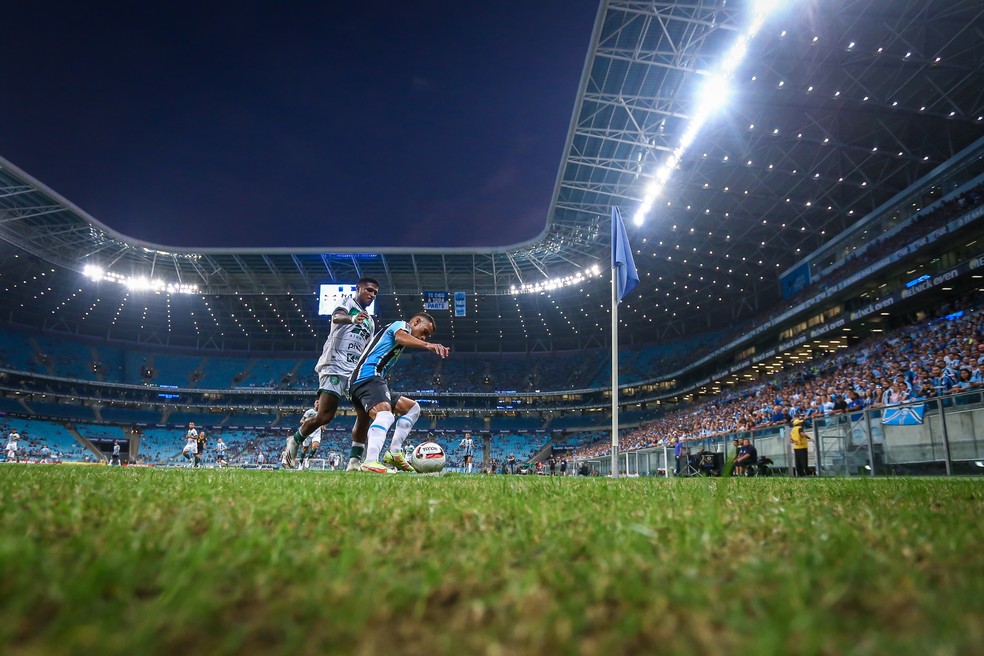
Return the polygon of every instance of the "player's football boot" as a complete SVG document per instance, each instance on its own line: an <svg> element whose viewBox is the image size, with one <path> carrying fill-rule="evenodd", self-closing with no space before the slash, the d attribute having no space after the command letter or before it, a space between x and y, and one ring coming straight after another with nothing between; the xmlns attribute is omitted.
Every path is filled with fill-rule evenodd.
<svg viewBox="0 0 984 656"><path fill-rule="evenodd" d="M415 472L414 468L409 463L403 453L399 452L395 453L388 451L384 454L383 463L400 471L409 472Z"/></svg>
<svg viewBox="0 0 984 656"><path fill-rule="evenodd" d="M294 469L296 465L296 457L298 446L293 434L286 439L286 445L281 457L281 464L284 469Z"/></svg>
<svg viewBox="0 0 984 656"><path fill-rule="evenodd" d="M361 466L361 460L354 458L350 458L347 466L346 467L345 471L359 471Z"/></svg>
<svg viewBox="0 0 984 656"><path fill-rule="evenodd" d="M378 461L371 462L366 462L361 465L360 471L369 473L382 474L395 474L396 471L387 467Z"/></svg>

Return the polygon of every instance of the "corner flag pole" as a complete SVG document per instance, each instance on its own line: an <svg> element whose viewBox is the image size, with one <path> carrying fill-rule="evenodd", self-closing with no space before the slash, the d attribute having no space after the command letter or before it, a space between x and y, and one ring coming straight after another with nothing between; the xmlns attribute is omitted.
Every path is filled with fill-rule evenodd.
<svg viewBox="0 0 984 656"><path fill-rule="evenodd" d="M613 260L612 265L612 276L611 287L612 307L611 342L612 346L611 363L611 372L612 390L611 394L612 420L612 436L611 465L613 478L619 478L618 457L619 440L618 429L619 425L618 414L618 400L619 396L618 383L618 299L617 278L618 264Z"/></svg>
<svg viewBox="0 0 984 656"><path fill-rule="evenodd" d="M619 396L618 383L618 303L637 286L640 280L633 259L630 245L618 208L612 206L611 235L612 253L611 257L612 275L612 300L611 323L612 365L611 381L612 415L612 447L611 460L613 477L617 478L619 473L617 456L619 445L618 431L619 427L618 414L618 400ZM628 473L628 461L626 463Z"/></svg>

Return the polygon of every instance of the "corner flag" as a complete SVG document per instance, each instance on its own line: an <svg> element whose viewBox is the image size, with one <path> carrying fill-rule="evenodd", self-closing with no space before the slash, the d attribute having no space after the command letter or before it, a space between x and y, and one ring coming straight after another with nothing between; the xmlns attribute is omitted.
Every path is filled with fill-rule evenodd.
<svg viewBox="0 0 984 656"><path fill-rule="evenodd" d="M619 302L636 287L639 282L639 278L632 255L630 246L619 209L612 206L612 267L616 269L617 283L617 296Z"/></svg>

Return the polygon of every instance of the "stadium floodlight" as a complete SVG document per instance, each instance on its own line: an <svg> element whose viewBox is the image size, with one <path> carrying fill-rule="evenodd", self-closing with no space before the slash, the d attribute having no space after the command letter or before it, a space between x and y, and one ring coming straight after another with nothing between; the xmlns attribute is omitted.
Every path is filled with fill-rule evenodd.
<svg viewBox="0 0 984 656"><path fill-rule="evenodd" d="M83 269L83 274L87 277L94 281L101 281L105 276L105 271L97 265L87 264Z"/></svg>
<svg viewBox="0 0 984 656"><path fill-rule="evenodd" d="M164 292L170 294L195 294L200 291L197 285L183 283L167 282L162 280L149 278L145 275L129 276L107 271L98 265L88 264L83 267L83 275L95 282L108 281L119 284L134 292L151 291L158 293Z"/></svg>
<svg viewBox="0 0 984 656"><path fill-rule="evenodd" d="M641 226L652 207L654 202L678 166L686 150L691 146L710 117L727 103L730 92L730 81L734 74L746 55L750 44L772 12L789 0L756 0L753 5L751 20L732 45L725 53L718 68L705 73L706 77L697 96L694 110L677 146L668 158L658 168L647 186L641 203L634 216L634 223Z"/></svg>
<svg viewBox="0 0 984 656"><path fill-rule="evenodd" d="M510 290L512 294L521 294L545 292L581 284L590 279L598 277L602 274L601 267L597 264L584 269L580 272L569 276L549 279L538 283L525 283L519 286L513 285Z"/></svg>

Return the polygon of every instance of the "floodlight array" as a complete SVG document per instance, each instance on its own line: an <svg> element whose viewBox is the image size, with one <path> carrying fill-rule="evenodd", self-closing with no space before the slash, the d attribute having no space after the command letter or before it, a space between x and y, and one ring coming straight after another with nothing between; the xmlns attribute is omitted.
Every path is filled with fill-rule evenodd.
<svg viewBox="0 0 984 656"><path fill-rule="evenodd" d="M128 289L135 292L148 291L157 293L180 294L194 294L199 292L198 286L190 284L169 282L144 276L130 276L108 271L97 265L87 264L83 269L83 275L95 282L108 281L122 285Z"/></svg>
<svg viewBox="0 0 984 656"><path fill-rule="evenodd" d="M510 287L513 294L538 293L578 285L583 283L590 279L601 276L602 271L599 265L593 265L574 275L559 278L555 278L536 283L526 283L519 286L514 285Z"/></svg>
<svg viewBox="0 0 984 656"><path fill-rule="evenodd" d="M684 154L696 139L703 126L712 115L725 103L730 92L730 81L746 54L750 43L770 15L784 0L759 0L754 3L753 18L734 44L723 56L720 67L715 71L709 73L699 93L696 112L692 116L677 146L656 171L646 187L641 204L634 216L634 222L637 226L642 224L669 178L679 165Z"/></svg>

